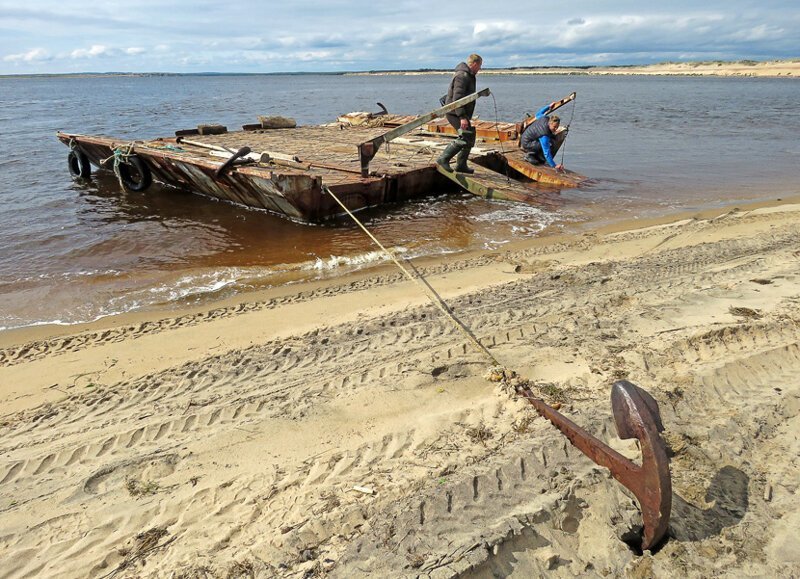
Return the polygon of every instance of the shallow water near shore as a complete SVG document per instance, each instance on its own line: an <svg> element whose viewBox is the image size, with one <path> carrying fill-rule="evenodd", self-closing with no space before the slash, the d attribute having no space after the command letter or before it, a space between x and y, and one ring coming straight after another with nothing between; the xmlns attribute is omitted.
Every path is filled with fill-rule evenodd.
<svg viewBox="0 0 800 579"><path fill-rule="evenodd" d="M220 122L232 130L262 114L293 116L301 124L327 123L343 112L378 109L377 100L396 113L421 114L435 107L449 77L436 74L416 76L338 76L334 75L51 78L0 79L0 225L3 241L0 251L0 329L44 323L77 323L124 311L193 303L259 288L334 275L387 260L355 225L345 220L323 226L305 226L271 215L156 186L143 193L122 192L112 174L99 172L88 185L72 183L66 165L67 149L54 138L57 130L135 138L166 136L201 123ZM563 203L556 211L480 199L455 191L443 191L413 202L384 207L360 215L385 245L407 258L485 248L497 248L515 240L614 221L800 194L797 97L800 87L794 79L677 78L486 75L479 78L479 87L489 86L495 96L480 100L476 111L482 119L518 120L543 104L577 90L578 100L559 112L572 129L564 154L565 166L593 178L589 186L560 193Z"/></svg>

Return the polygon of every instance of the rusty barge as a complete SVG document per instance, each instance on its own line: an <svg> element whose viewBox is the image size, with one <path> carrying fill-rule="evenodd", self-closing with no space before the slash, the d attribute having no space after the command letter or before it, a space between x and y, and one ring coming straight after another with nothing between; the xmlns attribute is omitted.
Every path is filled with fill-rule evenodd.
<svg viewBox="0 0 800 579"><path fill-rule="evenodd" d="M525 123L474 121L478 138L470 156L475 175L444 171L434 160L457 134L443 117L446 112L489 93L488 88L420 117L389 114L383 106L381 113L349 113L333 123L314 126L296 126L281 117L262 118L260 124L244 125L241 130L228 132L225 127L202 125L195 129L176 131L175 136L129 142L111 137L58 132L57 137L70 148L68 160L71 174L77 179L89 178L93 166L114 171L125 189L144 191L155 180L168 186L251 207L270 211L300 222L319 223L343 213L331 192L351 211L419 197L447 187L452 182L479 196L549 206L558 205L557 188L576 187L586 178L571 172L563 172L526 162L517 141ZM537 183L551 186L549 190L536 187Z"/></svg>

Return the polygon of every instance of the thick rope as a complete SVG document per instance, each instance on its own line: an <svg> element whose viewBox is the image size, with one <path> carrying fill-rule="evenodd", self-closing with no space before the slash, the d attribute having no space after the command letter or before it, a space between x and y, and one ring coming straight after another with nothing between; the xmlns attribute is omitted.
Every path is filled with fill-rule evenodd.
<svg viewBox="0 0 800 579"><path fill-rule="evenodd" d="M491 93L492 98L494 106L495 118L495 127L500 148L502 156L505 158L505 152L499 129L499 117L498 112L497 105L494 93ZM505 165L505 174L508 184L511 180L509 173L509 166L507 162Z"/></svg>
<svg viewBox="0 0 800 579"><path fill-rule="evenodd" d="M565 155L566 145L569 135L569 130L566 135L562 144L561 151L561 163L563 166ZM570 120L567 124L567 128L570 128L574 117L576 105L577 96L573 99L572 103Z"/></svg>
<svg viewBox="0 0 800 579"><path fill-rule="evenodd" d="M114 149L113 154L109 157L100 161L100 165L104 165L113 159L114 162L113 167L113 171L117 178L121 188L124 192L125 188L118 165L133 154L131 152L134 146L135 142L130 142L127 147L127 151L123 153L122 148L118 147Z"/></svg>
<svg viewBox="0 0 800 579"><path fill-rule="evenodd" d="M393 253L384 246L361 222L343 203L328 187L323 184L322 189L334 199L344 210L349 216L370 238L395 264L411 281L418 285L427 296L453 323L480 352L486 355L494 366L502 366L495 358L459 320L450 312L448 307L443 301L431 288L431 292L399 262Z"/></svg>
<svg viewBox="0 0 800 579"><path fill-rule="evenodd" d="M499 118L497 105L494 93L491 93L492 98L494 107L495 119L495 127L497 135L499 145L500 145L501 152L504 156L505 152L503 145L503 143L499 129Z"/></svg>

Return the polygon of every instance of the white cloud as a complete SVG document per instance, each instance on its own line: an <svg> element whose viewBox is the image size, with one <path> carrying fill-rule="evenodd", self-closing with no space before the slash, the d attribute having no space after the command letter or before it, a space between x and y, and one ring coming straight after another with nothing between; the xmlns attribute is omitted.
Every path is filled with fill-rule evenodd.
<svg viewBox="0 0 800 579"><path fill-rule="evenodd" d="M487 67L596 64L631 64L679 59L687 53L698 59L790 58L800 56L800 6L796 0L759 0L757 11L752 0L674 0L670 3L657 3L655 8L632 0L574 0L541 18L521 18L518 0L496 0L490 8L476 0L463 0L456 14L449 6L405 0L377 4L374 0L300 0L290 3L264 3L257 0L240 0L230 5L213 0L111 0L89 13L78 0L37 0L35 8L10 8L11 0L0 0L0 56L8 72L64 72L72 69L191 72L205 71L242 72L370 70L406 68L450 68L473 51L483 55ZM547 7L542 0L533 0L524 7L527 14L543 14ZM75 39L91 39L76 49Z"/></svg>
<svg viewBox="0 0 800 579"><path fill-rule="evenodd" d="M785 32L783 29L776 26L770 26L766 24L761 24L750 29L741 31L732 36L735 40L739 40L747 42L761 41L773 38L779 38L783 36Z"/></svg>
<svg viewBox="0 0 800 579"><path fill-rule="evenodd" d="M89 58L97 57L98 56L109 55L110 53L109 49L105 46L97 44L92 46L88 49L76 49L70 52L70 57L74 59Z"/></svg>
<svg viewBox="0 0 800 579"><path fill-rule="evenodd" d="M309 51L305 52L300 52L293 55L297 60L305 62L320 60L325 60L329 59L334 55L329 51Z"/></svg>
<svg viewBox="0 0 800 579"><path fill-rule="evenodd" d="M27 52L18 54L13 54L3 57L3 60L7 62L40 62L49 60L52 58L46 50L42 48L35 48Z"/></svg>

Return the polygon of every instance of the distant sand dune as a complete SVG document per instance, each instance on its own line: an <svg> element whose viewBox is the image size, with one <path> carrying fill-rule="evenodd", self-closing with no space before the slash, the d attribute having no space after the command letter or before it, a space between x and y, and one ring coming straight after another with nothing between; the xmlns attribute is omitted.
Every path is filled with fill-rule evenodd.
<svg viewBox="0 0 800 579"><path fill-rule="evenodd" d="M663 76L670 75L693 76L737 76L760 77L789 77L800 78L800 58L771 61L748 61L674 62L637 66L545 67L523 67L508 69L486 68L481 71L480 75L505 74L532 75L640 75ZM438 71L403 71L360 73L356 74L451 74L450 70Z"/></svg>

